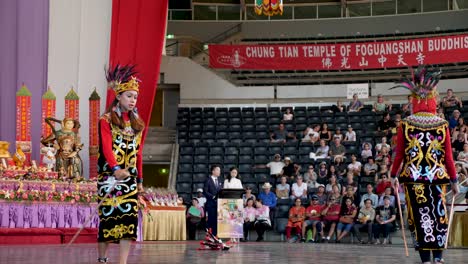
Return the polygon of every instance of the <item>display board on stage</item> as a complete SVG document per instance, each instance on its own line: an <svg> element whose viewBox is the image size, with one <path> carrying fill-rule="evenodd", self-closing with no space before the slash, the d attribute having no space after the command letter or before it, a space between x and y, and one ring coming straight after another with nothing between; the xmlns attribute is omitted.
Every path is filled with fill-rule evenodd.
<svg viewBox="0 0 468 264"><path fill-rule="evenodd" d="M218 201L218 229L217 236L221 238L243 238L243 222L244 224L243 215L243 199L227 199L219 198Z"/></svg>

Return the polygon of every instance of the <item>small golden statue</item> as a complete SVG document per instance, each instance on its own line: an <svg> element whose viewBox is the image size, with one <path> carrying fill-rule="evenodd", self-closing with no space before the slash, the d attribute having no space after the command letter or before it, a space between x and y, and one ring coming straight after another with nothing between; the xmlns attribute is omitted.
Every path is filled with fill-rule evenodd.
<svg viewBox="0 0 468 264"><path fill-rule="evenodd" d="M24 163L26 160L26 156L22 150L21 146L19 145L18 144L16 151L16 152L13 156L13 160L15 163L16 167L20 169L24 167Z"/></svg>
<svg viewBox="0 0 468 264"><path fill-rule="evenodd" d="M9 151L9 142L5 141L0 141L0 158L9 158L11 157Z"/></svg>
<svg viewBox="0 0 468 264"><path fill-rule="evenodd" d="M52 117L49 117L44 120L52 129L53 133L40 142L45 146L50 146L51 142L57 150L56 155L55 171L59 173L59 177L80 180L82 176L83 168L82 161L79 155L79 151L83 148L83 144L81 144L78 132L80 125L79 121L71 118L65 118L61 121ZM61 123L61 130L55 130L55 126L50 121Z"/></svg>

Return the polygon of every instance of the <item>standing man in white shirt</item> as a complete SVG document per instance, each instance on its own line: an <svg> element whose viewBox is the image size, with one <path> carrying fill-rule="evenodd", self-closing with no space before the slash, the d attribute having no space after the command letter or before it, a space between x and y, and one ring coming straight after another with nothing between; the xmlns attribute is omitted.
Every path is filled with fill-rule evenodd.
<svg viewBox="0 0 468 264"><path fill-rule="evenodd" d="M270 161L268 164L264 165L258 165L253 167L256 168L264 168L266 167L270 169L270 181L269 181L274 187L276 184L277 178L280 176L284 166L285 166L285 163L281 161L281 155L279 154L275 154L274 157L273 161Z"/></svg>

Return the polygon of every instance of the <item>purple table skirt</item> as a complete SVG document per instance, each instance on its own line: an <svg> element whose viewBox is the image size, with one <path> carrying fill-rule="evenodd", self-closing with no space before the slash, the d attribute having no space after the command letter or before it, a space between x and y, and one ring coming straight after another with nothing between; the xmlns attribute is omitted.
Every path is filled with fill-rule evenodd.
<svg viewBox="0 0 468 264"><path fill-rule="evenodd" d="M37 202L32 203L16 202L6 202L0 200L0 227L5 228L81 228L91 213L94 213L92 220L84 227L89 228L98 228L99 224L99 218L95 209L97 205L96 203L90 204L76 204L52 202L45 203ZM140 212L139 216L138 237L137 241L142 241L142 216Z"/></svg>

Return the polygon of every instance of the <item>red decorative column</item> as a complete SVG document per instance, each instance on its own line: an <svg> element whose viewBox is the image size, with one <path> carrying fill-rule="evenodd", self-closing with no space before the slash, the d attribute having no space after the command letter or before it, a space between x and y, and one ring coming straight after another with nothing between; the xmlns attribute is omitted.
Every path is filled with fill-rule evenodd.
<svg viewBox="0 0 468 264"><path fill-rule="evenodd" d="M45 122L45 118L50 117L55 117L56 115L56 97L49 87L48 87L47 91L43 94L42 99L42 110L41 131L41 136L44 138L48 137L52 132L52 130L50 126ZM40 164L42 164L43 157L45 153L44 154L41 150L40 155ZM42 146L41 144L41 148L42 150Z"/></svg>
<svg viewBox="0 0 468 264"><path fill-rule="evenodd" d="M20 146L22 150L26 157L25 165L29 165L31 154L31 93L26 86L23 84L16 94L16 106L17 110L16 115L16 147Z"/></svg>
<svg viewBox="0 0 468 264"><path fill-rule="evenodd" d="M89 98L89 158L89 179L97 179L97 165L99 145L98 132L98 125L100 114L100 97L96 91L96 87L93 92Z"/></svg>
<svg viewBox="0 0 468 264"><path fill-rule="evenodd" d="M73 88L71 88L71 89L68 93L65 98L65 117L70 118L77 120L79 120L79 98Z"/></svg>

